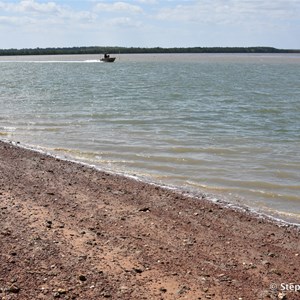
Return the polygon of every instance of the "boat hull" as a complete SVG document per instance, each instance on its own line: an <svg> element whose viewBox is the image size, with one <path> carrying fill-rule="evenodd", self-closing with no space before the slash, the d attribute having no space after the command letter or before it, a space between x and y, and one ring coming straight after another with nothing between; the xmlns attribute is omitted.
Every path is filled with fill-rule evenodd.
<svg viewBox="0 0 300 300"><path fill-rule="evenodd" d="M108 58L101 58L100 61L105 62L110 62L110 63L115 61L116 58L114 57L110 57Z"/></svg>

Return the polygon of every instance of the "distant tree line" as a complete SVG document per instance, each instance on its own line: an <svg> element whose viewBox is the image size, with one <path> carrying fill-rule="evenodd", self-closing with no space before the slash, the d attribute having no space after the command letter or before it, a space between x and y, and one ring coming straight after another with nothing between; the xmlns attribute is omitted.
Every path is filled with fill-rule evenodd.
<svg viewBox="0 0 300 300"><path fill-rule="evenodd" d="M300 53L300 50L284 49L279 49L271 47L189 47L185 48L183 47L165 48L157 47L151 48L129 47L122 47L94 46L89 47L74 47L52 48L39 48L17 49L0 49L0 56L23 55L56 55L79 54L98 54L109 53L114 54L118 53L129 54L162 53Z"/></svg>

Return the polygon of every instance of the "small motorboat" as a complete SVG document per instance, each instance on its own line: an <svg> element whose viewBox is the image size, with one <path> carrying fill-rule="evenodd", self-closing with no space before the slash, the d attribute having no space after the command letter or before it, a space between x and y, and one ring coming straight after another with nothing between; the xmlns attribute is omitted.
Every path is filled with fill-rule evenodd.
<svg viewBox="0 0 300 300"><path fill-rule="evenodd" d="M114 62L116 58L117 57L110 57L110 55L108 54L104 54L104 57L100 59L100 61L105 62Z"/></svg>

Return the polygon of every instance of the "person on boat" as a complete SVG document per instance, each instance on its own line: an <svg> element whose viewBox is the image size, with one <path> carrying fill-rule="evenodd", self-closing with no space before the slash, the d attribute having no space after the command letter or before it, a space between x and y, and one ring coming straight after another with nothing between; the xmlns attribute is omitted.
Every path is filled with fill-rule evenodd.
<svg viewBox="0 0 300 300"><path fill-rule="evenodd" d="M109 58L111 56L109 54L105 53L104 56L104 58Z"/></svg>

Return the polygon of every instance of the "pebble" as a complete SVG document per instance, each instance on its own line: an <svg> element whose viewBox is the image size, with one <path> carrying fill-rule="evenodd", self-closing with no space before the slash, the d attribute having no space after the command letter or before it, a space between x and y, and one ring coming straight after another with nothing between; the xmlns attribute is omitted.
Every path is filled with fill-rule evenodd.
<svg viewBox="0 0 300 300"><path fill-rule="evenodd" d="M47 228L51 228L52 226L52 221L51 220L47 220L46 222L46 226Z"/></svg>
<svg viewBox="0 0 300 300"><path fill-rule="evenodd" d="M265 260L261 262L263 263L261 264L268 266L270 265L270 262L266 260Z"/></svg>
<svg viewBox="0 0 300 300"><path fill-rule="evenodd" d="M278 295L278 299L283 300L287 299L286 295L283 293L279 293Z"/></svg>
<svg viewBox="0 0 300 300"><path fill-rule="evenodd" d="M281 271L277 269L271 269L270 272L271 273L275 274L279 276L281 276Z"/></svg>
<svg viewBox="0 0 300 300"><path fill-rule="evenodd" d="M160 289L160 292L166 293L167 291L167 289L163 287L160 287L159 291Z"/></svg>
<svg viewBox="0 0 300 300"><path fill-rule="evenodd" d="M186 286L182 286L176 293L179 295L181 295L188 291L189 289L190 291L190 288Z"/></svg>
<svg viewBox="0 0 300 300"><path fill-rule="evenodd" d="M68 292L64 289L60 288L57 290L58 293L62 295L62 294L66 294Z"/></svg>
<svg viewBox="0 0 300 300"><path fill-rule="evenodd" d="M133 268L133 272L134 270L135 272L140 274L141 272L142 274L143 270L139 268Z"/></svg>
<svg viewBox="0 0 300 300"><path fill-rule="evenodd" d="M82 281L86 281L87 279L85 275L79 275L79 280Z"/></svg>
<svg viewBox="0 0 300 300"><path fill-rule="evenodd" d="M148 207L145 207L141 208L137 211L144 212L149 212L150 210L150 208Z"/></svg>
<svg viewBox="0 0 300 300"><path fill-rule="evenodd" d="M120 289L121 292L127 292L129 288L126 286L121 286Z"/></svg>
<svg viewBox="0 0 300 300"><path fill-rule="evenodd" d="M10 286L7 290L8 292L13 293L19 293L20 289L17 285L13 284L15 285Z"/></svg>

